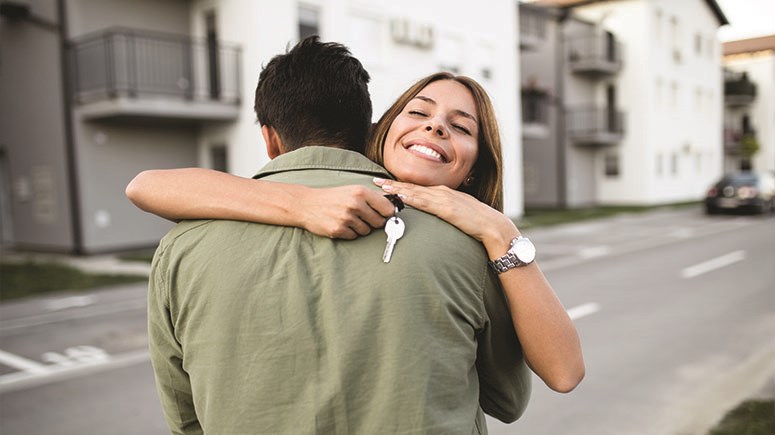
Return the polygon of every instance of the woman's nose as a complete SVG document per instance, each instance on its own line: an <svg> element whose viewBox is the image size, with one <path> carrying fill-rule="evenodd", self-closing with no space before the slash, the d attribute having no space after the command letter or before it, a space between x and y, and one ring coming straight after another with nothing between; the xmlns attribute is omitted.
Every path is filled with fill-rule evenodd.
<svg viewBox="0 0 775 435"><path fill-rule="evenodd" d="M427 125L425 128L426 131L429 132L433 131L437 136L442 137L446 134L445 133L444 129L439 125L434 125L436 124L432 125Z"/></svg>

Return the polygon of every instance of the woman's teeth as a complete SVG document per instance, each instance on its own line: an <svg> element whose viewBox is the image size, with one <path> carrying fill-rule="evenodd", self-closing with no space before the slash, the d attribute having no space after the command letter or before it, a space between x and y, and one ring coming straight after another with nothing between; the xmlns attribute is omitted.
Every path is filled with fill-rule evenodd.
<svg viewBox="0 0 775 435"><path fill-rule="evenodd" d="M439 153L432 149L421 145L413 145L408 148L410 149L424 154L435 158L436 159L443 162L444 160L440 153Z"/></svg>

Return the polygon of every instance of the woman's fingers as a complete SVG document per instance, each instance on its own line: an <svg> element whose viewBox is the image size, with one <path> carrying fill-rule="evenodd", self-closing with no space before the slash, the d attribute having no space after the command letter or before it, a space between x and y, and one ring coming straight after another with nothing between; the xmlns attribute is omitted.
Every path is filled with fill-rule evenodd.
<svg viewBox="0 0 775 435"><path fill-rule="evenodd" d="M370 234L373 228L379 228L383 226L387 217L392 216L394 212L394 205L385 197L383 192L370 189L364 186L341 186L341 187L314 189L314 196L307 211L308 222L304 227L315 234L338 239L351 239Z"/></svg>

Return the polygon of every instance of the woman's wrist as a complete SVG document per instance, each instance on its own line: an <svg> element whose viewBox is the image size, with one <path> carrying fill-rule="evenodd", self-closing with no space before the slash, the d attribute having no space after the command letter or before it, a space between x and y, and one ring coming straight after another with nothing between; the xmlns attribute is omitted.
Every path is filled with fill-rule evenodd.
<svg viewBox="0 0 775 435"><path fill-rule="evenodd" d="M511 241L521 234L511 219L504 215L502 220L489 226L489 230L482 241L489 255L490 259L501 257L509 250Z"/></svg>

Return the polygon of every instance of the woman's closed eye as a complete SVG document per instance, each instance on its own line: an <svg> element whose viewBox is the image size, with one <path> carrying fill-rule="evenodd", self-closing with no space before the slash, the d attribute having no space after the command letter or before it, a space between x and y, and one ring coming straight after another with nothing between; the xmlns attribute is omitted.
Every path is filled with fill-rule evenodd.
<svg viewBox="0 0 775 435"><path fill-rule="evenodd" d="M408 112L410 115L423 116L423 117L427 116L427 114L421 111L416 110L412 110Z"/></svg>
<svg viewBox="0 0 775 435"><path fill-rule="evenodd" d="M458 130L469 136L471 135L471 130L466 127L462 125L458 124L453 124L453 127Z"/></svg>

